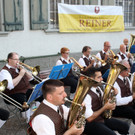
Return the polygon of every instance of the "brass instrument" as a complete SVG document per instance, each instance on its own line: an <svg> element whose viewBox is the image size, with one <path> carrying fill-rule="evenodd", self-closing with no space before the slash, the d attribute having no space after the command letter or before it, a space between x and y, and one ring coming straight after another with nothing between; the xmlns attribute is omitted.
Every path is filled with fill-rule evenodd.
<svg viewBox="0 0 135 135"><path fill-rule="evenodd" d="M92 55L92 57L93 57L99 61L100 61L102 66L105 66L107 63L103 60L99 58L95 55Z"/></svg>
<svg viewBox="0 0 135 135"><path fill-rule="evenodd" d="M25 101L23 105L22 105L18 102L13 99L4 93L2 92L7 88L8 82L7 80L2 80L4 81L0 82L0 96L7 101L15 106L19 109L22 110L23 109L27 109L29 107Z"/></svg>
<svg viewBox="0 0 135 135"><path fill-rule="evenodd" d="M21 62L18 63L18 66L20 66L25 69L27 72L30 72L27 69L31 70L31 73L32 73L33 78L35 79L37 82L39 82L39 83L42 82L42 79L37 76L40 70L40 67L39 66L36 66L36 67L32 67L28 65ZM24 68L25 66L26 68ZM26 69L26 68L28 68Z"/></svg>
<svg viewBox="0 0 135 135"><path fill-rule="evenodd" d="M69 102L80 107L79 109L81 109L76 113L78 113L77 116L78 116L76 126L77 128L81 128L82 125L85 126L85 122L86 123L84 114L85 114L86 107L81 105L82 104L79 104L70 100L66 98L65 97L65 101Z"/></svg>
<svg viewBox="0 0 135 135"><path fill-rule="evenodd" d="M115 54L112 50L109 50L109 51L112 55L113 60L118 60L119 57L116 55Z"/></svg>
<svg viewBox="0 0 135 135"><path fill-rule="evenodd" d="M69 58L72 59L80 69L82 72L84 69L84 67L79 64L79 62L72 57Z"/></svg>
<svg viewBox="0 0 135 135"><path fill-rule="evenodd" d="M107 103L109 99L111 99L111 103L115 102L115 95L114 91L115 90L111 91L112 87L114 84L114 83L116 80L121 71L125 70L126 69L127 69L125 66L119 63L114 63L116 64L112 64L110 70L107 80L107 83L105 84L107 84L104 91L103 100L103 104ZM107 118L111 118L112 114L112 110L106 110L104 113L104 117Z"/></svg>
<svg viewBox="0 0 135 135"><path fill-rule="evenodd" d="M133 74L129 73L129 75L131 75L132 88L132 91L135 92L135 71Z"/></svg>
<svg viewBox="0 0 135 135"><path fill-rule="evenodd" d="M78 113L81 113L81 117L79 121L80 124L78 125L82 126L85 120L84 118L85 108L80 109L80 106L76 104L82 104L83 101L86 95L91 87L98 84L98 82L84 75L80 74L80 76L77 87L75 95L73 101L75 103L72 103L70 109L68 118L67 123L67 127L70 128L78 118Z"/></svg>
<svg viewBox="0 0 135 135"><path fill-rule="evenodd" d="M131 46L135 44L135 35L131 34L129 35L131 35L130 42L128 49L128 52L130 52L130 50Z"/></svg>

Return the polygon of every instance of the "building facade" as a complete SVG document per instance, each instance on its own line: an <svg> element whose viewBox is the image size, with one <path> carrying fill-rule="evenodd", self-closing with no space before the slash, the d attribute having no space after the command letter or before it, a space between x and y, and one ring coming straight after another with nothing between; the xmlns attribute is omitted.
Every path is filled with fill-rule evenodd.
<svg viewBox="0 0 135 135"><path fill-rule="evenodd" d="M135 34L135 4L134 0L0 0L0 43L1 45L0 60L6 59L8 53L13 51L18 52L21 56L28 57L46 56L51 55L55 55L59 53L61 47L65 46L69 48L72 53L81 52L83 46L88 45L92 47L92 50L102 50L104 41L110 41L111 45L112 45L112 49L118 49L120 44L122 43L124 38L130 39L130 34ZM58 18L58 14L57 3L75 4L90 5L118 5L123 7L125 28L125 31L119 32L115 32L93 33L60 33L59 31Z"/></svg>

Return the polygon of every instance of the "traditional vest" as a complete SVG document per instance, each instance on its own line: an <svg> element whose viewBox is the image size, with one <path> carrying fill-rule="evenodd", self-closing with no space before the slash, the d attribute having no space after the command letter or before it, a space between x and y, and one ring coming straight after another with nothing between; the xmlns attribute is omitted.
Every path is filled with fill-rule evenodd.
<svg viewBox="0 0 135 135"><path fill-rule="evenodd" d="M89 65L91 62L91 60L86 58L87 57L84 58L82 57L86 65L86 66L90 66Z"/></svg>
<svg viewBox="0 0 135 135"><path fill-rule="evenodd" d="M64 64L68 64L64 59L63 61L60 57L60 59L63 65ZM68 76L72 74L72 68L71 68L68 74ZM71 60L69 59L70 64L71 62Z"/></svg>
<svg viewBox="0 0 135 135"><path fill-rule="evenodd" d="M119 52L118 54L119 54L122 60L126 58L124 55Z"/></svg>
<svg viewBox="0 0 135 135"><path fill-rule="evenodd" d="M53 109L50 107L46 105L42 102L38 108L38 109L39 110L35 111L30 120L30 126L31 124L31 120L32 122L33 118L40 114L43 114L49 117L53 122L55 126L55 129L56 135L63 135L65 131L64 121L63 114L63 110L62 106L60 106L60 110L62 115L62 117L57 113L59 112L57 112ZM32 128L31 126L29 129L29 135L36 135L36 134Z"/></svg>
<svg viewBox="0 0 135 135"><path fill-rule="evenodd" d="M14 88L14 89L11 90L7 89L4 91L5 94L10 95L17 93L26 93L27 91L30 87L28 78L25 74L20 81ZM13 79L17 77L17 76L20 74L16 73L15 69L11 68L9 69L8 67L4 66L3 69L7 70L11 75Z"/></svg>
<svg viewBox="0 0 135 135"><path fill-rule="evenodd" d="M102 74L103 74L110 68L110 64L108 63L104 66L103 66L101 70ZM102 60L106 59L105 58L105 54L101 51L100 50L100 55Z"/></svg>
<svg viewBox="0 0 135 135"><path fill-rule="evenodd" d="M132 95L132 92L130 90L130 85L128 81L129 80L126 80L126 84L124 84L124 83L121 79L117 78L116 82L117 82L121 90L121 97L127 97ZM127 105L132 105L132 102L131 102Z"/></svg>
<svg viewBox="0 0 135 135"><path fill-rule="evenodd" d="M96 93L95 93L91 90L89 90L88 93L92 98L92 109L94 112L98 110L102 107L102 102ZM104 117L103 119L102 115L98 116L94 121L99 122L104 122Z"/></svg>

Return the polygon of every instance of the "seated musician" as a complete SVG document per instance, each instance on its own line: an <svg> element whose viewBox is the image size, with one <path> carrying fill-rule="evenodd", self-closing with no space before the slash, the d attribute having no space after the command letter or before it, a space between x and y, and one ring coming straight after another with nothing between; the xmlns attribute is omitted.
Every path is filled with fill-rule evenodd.
<svg viewBox="0 0 135 135"><path fill-rule="evenodd" d="M8 119L9 117L9 112L8 111L1 108L0 109L0 129Z"/></svg>
<svg viewBox="0 0 135 135"><path fill-rule="evenodd" d="M116 134L113 130L117 131L121 134L128 134L129 127L127 123L119 120L113 119L114 118L107 119L103 117L103 113L104 111L109 109L110 110L114 110L116 105L115 103L110 103L110 99L109 98L108 102L103 105L103 91L99 86L95 85L96 86L92 86L85 98L84 101L86 108L86 123L85 127L84 132L86 135L116 135ZM102 75L100 70L96 68L91 68L88 73L87 76L91 77L93 79L98 82L100 82L104 79L102 79ZM115 88L115 93L117 93L117 91Z"/></svg>
<svg viewBox="0 0 135 135"><path fill-rule="evenodd" d="M132 120L135 125L135 105L134 101L135 97L135 93L132 88L132 84L129 78L130 68L129 62L125 60L122 60L120 63L127 67L127 70L122 71L118 77L115 83L114 84L114 88L115 86L118 90L118 93L116 97L116 104L117 104L116 108L113 113L113 116L118 117L126 118L131 119L132 119Z"/></svg>
<svg viewBox="0 0 135 135"><path fill-rule="evenodd" d="M73 99L74 97L74 96L76 89L78 81L78 78L72 73L72 69L71 69L68 74L66 78L60 80L65 83L63 84L66 86L70 86L71 88L70 95L70 99ZM62 47L60 51L61 53L61 57L56 63L56 65L59 65L72 63L74 62L69 58L69 52L70 50L68 48L64 47L63 48Z"/></svg>
<svg viewBox="0 0 135 135"><path fill-rule="evenodd" d="M89 68L97 66L96 65L94 58L93 60L90 54L91 52L91 47L87 46L84 46L82 50L83 55L82 56L79 60L80 61L78 61L80 65L84 67L84 71L83 69L82 73L85 73Z"/></svg>
<svg viewBox="0 0 135 135"><path fill-rule="evenodd" d="M128 49L129 45L128 44L129 42L127 38L125 38L124 40L123 38L123 43L126 47L126 52L128 52Z"/></svg>
<svg viewBox="0 0 135 135"><path fill-rule="evenodd" d="M32 92L32 87L31 89L29 81L34 78L32 78L32 74L31 74L25 70L25 69L20 66L18 66L19 60L19 56L16 52L12 52L8 54L7 59L8 63L3 67L0 73L0 81L3 81L4 79L8 80L8 84L7 89L3 92L7 95L16 101L23 105L23 103L27 101L29 97ZM27 119L29 119L30 118L29 114L30 116L29 108L27 111L23 112L22 113L23 116L28 116ZM42 101L42 96L41 99Z"/></svg>
<svg viewBox="0 0 135 135"><path fill-rule="evenodd" d="M38 108L34 113L31 118L30 123L31 127L28 130L29 135L68 135L82 135L80 134L82 133L84 129L83 125L81 128L76 128L76 126L75 124L69 129L67 131L64 125L64 119L66 119L68 115L69 110L66 106L62 105L65 103L65 100L64 100L67 95L64 90L64 85L62 81L50 79L46 81L45 81L42 87L42 90L44 99L43 101Z"/></svg>
<svg viewBox="0 0 135 135"><path fill-rule="evenodd" d="M96 54L96 56L100 59L105 61L106 62L108 63L104 66L101 65L103 64L99 61L98 65L100 65L98 66L103 68L101 68L102 70L101 69L102 75L110 68L110 64L108 62L109 56L110 58L108 51L109 53L109 51L111 47L110 42L106 41L104 42L104 46L103 50Z"/></svg>
<svg viewBox="0 0 135 135"><path fill-rule="evenodd" d="M126 51L126 46L123 44L121 44L120 47L120 52L116 55L120 58L116 61L119 62L123 60L127 60L129 63L131 67L133 64L133 57L131 53L127 52Z"/></svg>

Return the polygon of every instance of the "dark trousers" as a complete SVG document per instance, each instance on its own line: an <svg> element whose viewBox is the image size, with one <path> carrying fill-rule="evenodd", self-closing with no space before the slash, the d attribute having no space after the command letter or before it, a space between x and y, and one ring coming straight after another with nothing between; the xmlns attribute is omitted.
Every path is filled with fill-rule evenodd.
<svg viewBox="0 0 135 135"><path fill-rule="evenodd" d="M9 116L9 112L8 111L1 108L0 109L0 119L5 121L6 120L7 120Z"/></svg>
<svg viewBox="0 0 135 135"><path fill-rule="evenodd" d="M78 81L78 78L72 74L68 76L65 78L60 80L64 83L65 86L70 86L71 88L71 89L70 93L74 93L76 90L77 85Z"/></svg>
<svg viewBox="0 0 135 135"><path fill-rule="evenodd" d="M119 133L124 135L128 134L129 126L127 123L122 121L111 118L112 119L105 119L104 123L102 122L93 122L95 121L91 122L87 122L85 128L84 133L87 135L116 135L116 132L115 134L114 130L119 132Z"/></svg>
<svg viewBox="0 0 135 135"><path fill-rule="evenodd" d="M131 106L117 106L115 110L113 112L113 116L118 117L126 118L131 119L132 119L132 120L135 125L135 106L133 105Z"/></svg>

